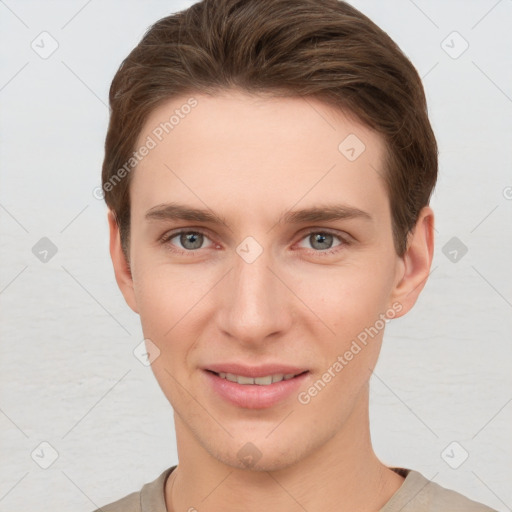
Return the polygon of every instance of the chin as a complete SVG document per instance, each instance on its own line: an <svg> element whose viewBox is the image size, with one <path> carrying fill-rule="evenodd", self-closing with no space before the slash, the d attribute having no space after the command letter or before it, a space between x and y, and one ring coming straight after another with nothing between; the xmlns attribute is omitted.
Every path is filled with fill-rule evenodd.
<svg viewBox="0 0 512 512"><path fill-rule="evenodd" d="M296 447L287 446L281 442L277 446L273 443L263 439L261 442L244 441L236 444L241 447L233 451L233 445L226 446L227 452L217 452L210 450L210 455L222 463L232 468L246 471L259 472L273 472L286 469L298 462L306 454L298 453Z"/></svg>
<svg viewBox="0 0 512 512"><path fill-rule="evenodd" d="M236 453L226 459L220 459L221 462L235 469L251 472L274 472L286 469L293 465L297 461L291 460L290 456L284 457L274 457L271 455L263 456L255 462L240 459Z"/></svg>

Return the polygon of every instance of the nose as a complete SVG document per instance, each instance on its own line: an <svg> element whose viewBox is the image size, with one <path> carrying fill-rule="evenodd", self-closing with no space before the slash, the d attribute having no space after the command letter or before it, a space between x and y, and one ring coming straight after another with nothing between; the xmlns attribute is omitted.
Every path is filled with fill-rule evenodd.
<svg viewBox="0 0 512 512"><path fill-rule="evenodd" d="M276 339L288 331L292 325L292 294L283 283L283 279L276 276L280 273L276 270L269 251L265 251L254 261L250 262L237 254L234 255L234 267L222 282L222 286L219 290L220 296L216 297L219 310L217 316L218 326L225 335L235 340L240 344L251 346L261 345L269 339Z"/></svg>

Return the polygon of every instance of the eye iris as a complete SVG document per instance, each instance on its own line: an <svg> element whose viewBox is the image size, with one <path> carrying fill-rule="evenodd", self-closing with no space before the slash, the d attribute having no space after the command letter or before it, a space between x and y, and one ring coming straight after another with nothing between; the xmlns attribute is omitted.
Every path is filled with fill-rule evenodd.
<svg viewBox="0 0 512 512"><path fill-rule="evenodd" d="M201 247L203 239L203 235L201 233L190 232L186 233L182 233L180 236L180 244L187 249L197 249ZM186 246L190 242L193 246Z"/></svg>
<svg viewBox="0 0 512 512"><path fill-rule="evenodd" d="M333 235L326 233L315 233L310 236L310 240L313 247L319 249L329 249L332 244ZM317 242L321 244L325 244L326 243L326 239L331 243L328 243L329 247L321 246L320 247L316 246Z"/></svg>

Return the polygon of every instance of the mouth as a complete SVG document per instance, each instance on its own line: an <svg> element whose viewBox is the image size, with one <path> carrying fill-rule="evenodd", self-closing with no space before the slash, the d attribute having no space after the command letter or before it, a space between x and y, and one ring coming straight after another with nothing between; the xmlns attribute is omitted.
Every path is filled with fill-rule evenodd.
<svg viewBox="0 0 512 512"><path fill-rule="evenodd" d="M222 398L222 401L236 407L246 409L261 409L270 408L278 404L282 404L298 395L300 387L305 384L310 374L309 370L298 369L293 373L278 373L265 371L251 372L260 374L256 376L246 375L247 371L236 373L203 369L203 374L206 380L206 388L214 401Z"/></svg>
<svg viewBox="0 0 512 512"><path fill-rule="evenodd" d="M237 375L232 373L222 372L215 372L211 370L206 370L223 379L242 385L251 385L266 386L283 381L290 380L306 373L308 373L308 370L298 373L290 373L286 374L280 373L271 374L259 377L251 377L243 375Z"/></svg>

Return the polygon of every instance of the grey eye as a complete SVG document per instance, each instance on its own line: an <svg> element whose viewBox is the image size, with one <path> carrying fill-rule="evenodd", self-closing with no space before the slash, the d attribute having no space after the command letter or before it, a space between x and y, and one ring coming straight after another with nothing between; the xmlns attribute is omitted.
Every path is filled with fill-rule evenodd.
<svg viewBox="0 0 512 512"><path fill-rule="evenodd" d="M314 233L309 236L309 241L312 247L316 249L321 250L330 249L333 243L334 237L332 234L319 232L320 233Z"/></svg>
<svg viewBox="0 0 512 512"><path fill-rule="evenodd" d="M200 233L194 232L184 232L179 235L179 241L183 248L192 250L201 248L204 239L204 235Z"/></svg>

